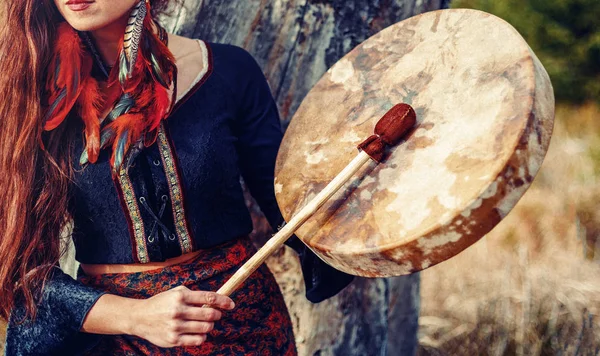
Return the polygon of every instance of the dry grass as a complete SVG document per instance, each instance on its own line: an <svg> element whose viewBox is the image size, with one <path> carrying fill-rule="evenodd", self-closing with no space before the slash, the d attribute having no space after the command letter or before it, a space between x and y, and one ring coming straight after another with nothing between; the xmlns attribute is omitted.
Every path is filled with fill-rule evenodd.
<svg viewBox="0 0 600 356"><path fill-rule="evenodd" d="M597 105L587 105L579 108L562 106L558 108L554 134L544 165L533 185L506 220L482 240L455 258L422 273L422 305L419 334L421 355L577 355L600 355L600 195L600 185L596 184L600 171L600 117Z"/></svg>

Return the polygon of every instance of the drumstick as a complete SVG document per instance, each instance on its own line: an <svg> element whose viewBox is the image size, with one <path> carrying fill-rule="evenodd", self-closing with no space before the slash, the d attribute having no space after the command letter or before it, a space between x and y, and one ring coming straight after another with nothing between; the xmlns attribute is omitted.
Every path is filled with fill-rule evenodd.
<svg viewBox="0 0 600 356"><path fill-rule="evenodd" d="M386 146L393 146L399 143L402 138L416 123L416 114L410 105L401 103L394 106L376 123L374 134L358 145L359 153L323 190L305 206L260 249L216 292L228 296L234 291L272 254L282 246L284 242L334 194L367 162L372 159L379 163L383 159Z"/></svg>

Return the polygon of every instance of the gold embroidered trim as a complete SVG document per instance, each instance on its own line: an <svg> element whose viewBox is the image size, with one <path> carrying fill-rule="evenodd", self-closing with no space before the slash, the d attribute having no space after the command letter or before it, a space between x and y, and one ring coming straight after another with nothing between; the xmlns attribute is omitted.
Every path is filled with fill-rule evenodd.
<svg viewBox="0 0 600 356"><path fill-rule="evenodd" d="M134 233L135 247L137 254L140 263L146 263L150 262L146 244L144 226L131 181L126 170L122 164L118 175L118 179L129 213L129 215L132 221Z"/></svg>
<svg viewBox="0 0 600 356"><path fill-rule="evenodd" d="M161 122L158 131L158 137L159 149L167 178L168 185L171 198L172 208L176 231L182 251L182 253L187 253L192 251L192 247L190 239L190 235L188 231L183 207L182 196L181 183L176 169L172 151L169 143L167 139L163 121Z"/></svg>

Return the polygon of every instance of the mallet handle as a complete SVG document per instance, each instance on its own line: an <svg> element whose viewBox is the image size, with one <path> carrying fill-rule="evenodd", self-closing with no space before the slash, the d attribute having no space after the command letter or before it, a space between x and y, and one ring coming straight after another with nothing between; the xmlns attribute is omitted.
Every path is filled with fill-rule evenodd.
<svg viewBox="0 0 600 356"><path fill-rule="evenodd" d="M265 245L254 254L216 293L228 296L232 293L272 254L281 247L286 240L291 237L298 228L308 219L334 194L371 158L366 152L361 151L321 192L306 205L282 228L272 237L267 241Z"/></svg>

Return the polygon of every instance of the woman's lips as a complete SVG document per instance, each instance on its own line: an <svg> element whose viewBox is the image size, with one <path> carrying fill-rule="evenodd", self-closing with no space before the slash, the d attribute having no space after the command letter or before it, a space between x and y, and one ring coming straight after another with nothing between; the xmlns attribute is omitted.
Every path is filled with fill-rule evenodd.
<svg viewBox="0 0 600 356"><path fill-rule="evenodd" d="M65 4L70 8L69 9L73 11L81 11L86 9L94 2L76 1L70 1Z"/></svg>

